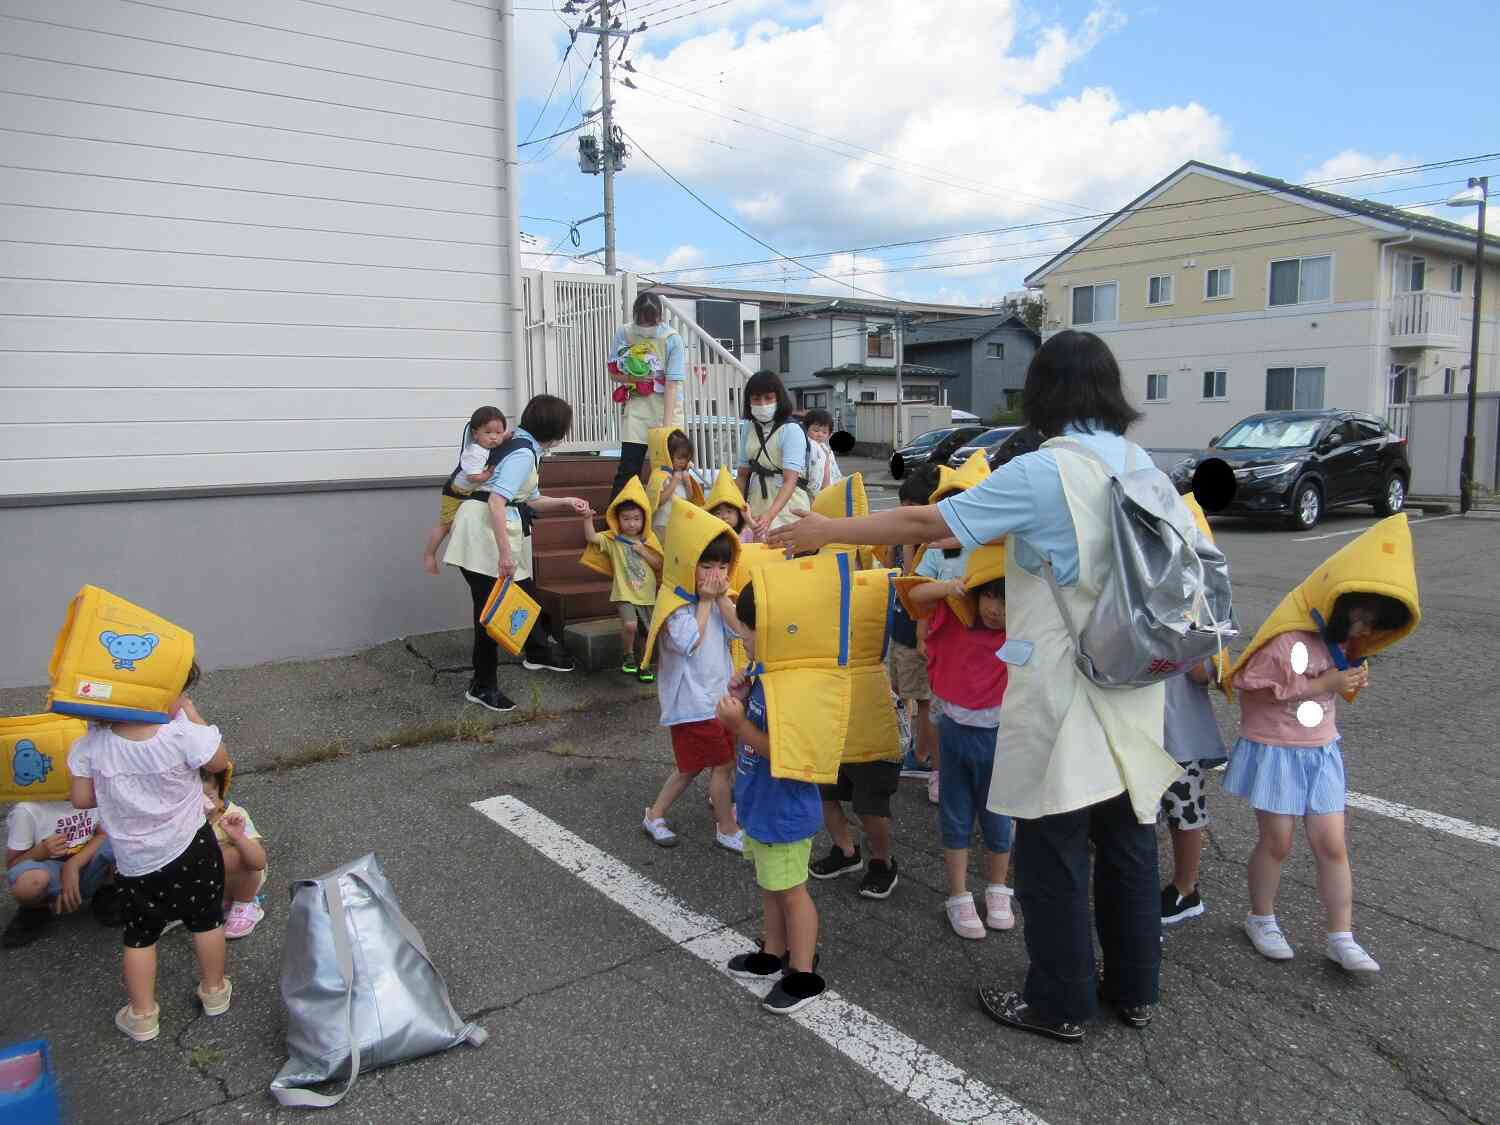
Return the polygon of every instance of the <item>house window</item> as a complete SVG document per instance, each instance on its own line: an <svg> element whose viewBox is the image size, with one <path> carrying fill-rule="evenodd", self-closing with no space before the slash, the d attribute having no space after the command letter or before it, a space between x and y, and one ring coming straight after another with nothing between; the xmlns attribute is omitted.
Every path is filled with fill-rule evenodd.
<svg viewBox="0 0 1500 1125"><path fill-rule="evenodd" d="M1332 261L1331 255L1273 261L1270 265L1269 306L1282 306L1330 300Z"/></svg>
<svg viewBox="0 0 1500 1125"><path fill-rule="evenodd" d="M880 326L867 330L867 358L894 358L894 333L890 326Z"/></svg>
<svg viewBox="0 0 1500 1125"><path fill-rule="evenodd" d="M1326 369L1322 367L1306 367L1298 368L1287 367L1267 369L1265 410L1322 409L1324 404L1324 386Z"/></svg>
<svg viewBox="0 0 1500 1125"><path fill-rule="evenodd" d="M784 335L778 338L778 372L783 373L789 373L791 369L790 354L790 336Z"/></svg>
<svg viewBox="0 0 1500 1125"><path fill-rule="evenodd" d="M1462 263L1454 263L1450 265L1450 272L1449 287L1451 292L1460 293L1463 291L1463 280L1464 268Z"/></svg>
<svg viewBox="0 0 1500 1125"><path fill-rule="evenodd" d="M1114 283L1076 286L1072 291L1072 322L1075 326L1096 323L1114 322L1117 318L1117 303L1118 285Z"/></svg>
<svg viewBox="0 0 1500 1125"><path fill-rule="evenodd" d="M986 344L986 358L996 360L1004 360L1004 342L992 342Z"/></svg>
<svg viewBox="0 0 1500 1125"><path fill-rule="evenodd" d="M1457 382L1457 370L1451 366L1444 369L1443 380L1443 395L1454 395Z"/></svg>
<svg viewBox="0 0 1500 1125"><path fill-rule="evenodd" d="M876 399L876 393L872 391L861 391L859 401L864 402L874 402Z"/></svg>
<svg viewBox="0 0 1500 1125"><path fill-rule="evenodd" d="M1148 289L1147 302L1148 306L1168 305L1173 303L1174 293L1174 279L1172 275L1150 276L1148 280Z"/></svg>
<svg viewBox="0 0 1500 1125"><path fill-rule="evenodd" d="M798 408L804 410L819 409L826 409L828 405L828 391L798 391Z"/></svg>
<svg viewBox="0 0 1500 1125"><path fill-rule="evenodd" d="M1410 365L1393 365L1390 371L1388 393L1388 405L1402 405L1409 401L1410 393L1414 390L1417 377L1417 369Z"/></svg>
<svg viewBox="0 0 1500 1125"><path fill-rule="evenodd" d="M776 349L775 339L771 337L762 337L759 342L759 347L760 355L768 357L774 354Z"/></svg>
<svg viewBox="0 0 1500 1125"><path fill-rule="evenodd" d="M1206 400L1222 400L1227 398L1227 371L1221 370L1207 370L1203 374L1202 397Z"/></svg>
<svg viewBox="0 0 1500 1125"><path fill-rule="evenodd" d="M743 346L747 352L753 352L757 345L757 324L753 321L742 321L741 341L744 341Z"/></svg>
<svg viewBox="0 0 1500 1125"><path fill-rule="evenodd" d="M1147 374L1146 393L1146 402L1166 402L1168 395L1168 375L1164 373Z"/></svg>
<svg viewBox="0 0 1500 1125"><path fill-rule="evenodd" d="M1205 300L1215 300L1233 297L1233 267L1223 266L1209 269L1205 271Z"/></svg>

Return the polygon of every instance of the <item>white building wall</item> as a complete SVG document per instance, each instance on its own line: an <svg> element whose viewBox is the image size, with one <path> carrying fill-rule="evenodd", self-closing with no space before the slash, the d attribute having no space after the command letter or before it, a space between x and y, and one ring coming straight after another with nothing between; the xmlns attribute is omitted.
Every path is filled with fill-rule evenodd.
<svg viewBox="0 0 1500 1125"><path fill-rule="evenodd" d="M419 23L404 0L362 0L358 6L309 5L298 0L178 0L169 8L91 0L0 0L0 34L7 53L0 107L6 150L0 186L0 495L431 476L451 467L464 420L480 404L515 408L511 334L513 206L507 195L508 109L498 12L482 4L423 4Z"/></svg>
<svg viewBox="0 0 1500 1125"><path fill-rule="evenodd" d="M1319 311L1273 311L1217 317L1196 317L1088 327L1108 343L1120 365L1128 397L1145 416L1131 435L1148 449L1196 449L1243 417L1265 409L1267 369L1278 367L1325 367L1324 406L1382 413L1387 351L1379 345L1378 319L1383 314L1374 302L1351 302L1322 307ZM1216 401L1202 399L1203 371L1213 369L1227 371L1227 398ZM1168 397L1166 402L1146 402L1147 375L1154 373L1168 374Z"/></svg>

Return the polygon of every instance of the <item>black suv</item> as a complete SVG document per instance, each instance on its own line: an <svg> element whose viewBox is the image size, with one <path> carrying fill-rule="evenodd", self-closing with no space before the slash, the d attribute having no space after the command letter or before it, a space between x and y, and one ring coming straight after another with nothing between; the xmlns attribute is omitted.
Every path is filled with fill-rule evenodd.
<svg viewBox="0 0 1500 1125"><path fill-rule="evenodd" d="M911 469L927 463L944 465L959 447L971 442L990 428L984 425L963 425L946 427L926 432L913 439L905 446L892 453L890 461L890 471L893 478L899 480Z"/></svg>
<svg viewBox="0 0 1500 1125"><path fill-rule="evenodd" d="M1328 509L1368 502L1383 517L1403 509L1411 476L1405 438L1396 436L1381 418L1346 410L1269 411L1245 418L1220 437L1210 441L1210 448L1179 461L1169 472L1179 491L1187 491L1198 464L1215 457L1227 462L1234 471L1236 489L1233 501L1221 514L1286 519L1294 529L1310 530Z"/></svg>

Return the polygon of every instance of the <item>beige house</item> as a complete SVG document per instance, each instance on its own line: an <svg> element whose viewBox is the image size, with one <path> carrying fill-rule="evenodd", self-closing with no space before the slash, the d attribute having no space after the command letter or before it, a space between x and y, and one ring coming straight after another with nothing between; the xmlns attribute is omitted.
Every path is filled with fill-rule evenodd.
<svg viewBox="0 0 1500 1125"><path fill-rule="evenodd" d="M1339 407L1383 415L1404 434L1408 399L1419 394L1463 393L1467 387L1473 291L1474 232L1458 224L1257 175L1189 162L1028 276L1025 284L1046 294L1048 313L1043 335L1071 327L1096 332L1107 341L1120 362L1129 395L1146 416L1137 434L1144 445L1161 452L1197 448L1247 414L1267 409ZM1497 311L1500 307L1500 238L1487 238L1479 389L1500 389Z"/></svg>

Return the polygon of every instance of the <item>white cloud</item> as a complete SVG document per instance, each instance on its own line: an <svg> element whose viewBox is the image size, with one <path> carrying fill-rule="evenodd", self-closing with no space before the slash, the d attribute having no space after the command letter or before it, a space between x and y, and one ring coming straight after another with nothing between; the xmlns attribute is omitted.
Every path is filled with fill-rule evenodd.
<svg viewBox="0 0 1500 1125"><path fill-rule="evenodd" d="M1354 149L1345 149L1322 163L1303 172L1300 182L1311 183L1366 175L1411 165L1413 161L1397 153L1380 156L1364 153ZM1340 190L1336 185L1333 190Z"/></svg>
<svg viewBox="0 0 1500 1125"><path fill-rule="evenodd" d="M823 5L745 1L712 13L719 26L652 52L650 37L631 47L640 89L620 95L620 122L636 141L677 175L755 232L786 249L859 245L1067 217L1113 208L1190 157L1244 166L1230 150L1227 124L1199 103L1141 107L1127 105L1109 88L1062 89L1069 69L1124 20L1112 3L1103 3L1077 28L1040 21L1021 0L956 0L943 4L913 4L908 0L827 0ZM1007 272L1010 282L983 285L983 292L1002 290L1036 261L873 276L869 288L892 293L905 282L927 293L945 281ZM1029 252L1054 249L1059 235L1077 236L1087 225L1076 223L1032 234L1052 240ZM961 248L947 244L881 252L882 258ZM637 152L629 175L656 176L652 163ZM1029 250L1014 244L986 255L1019 257ZM1015 243L1029 236L1021 232L990 241ZM721 23L725 12L734 12L739 22Z"/></svg>

